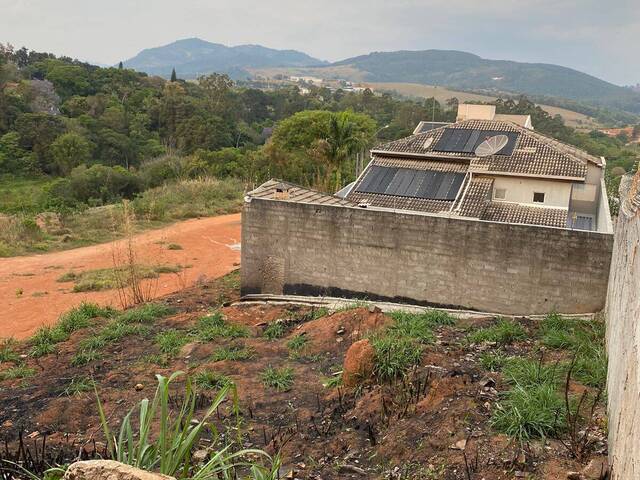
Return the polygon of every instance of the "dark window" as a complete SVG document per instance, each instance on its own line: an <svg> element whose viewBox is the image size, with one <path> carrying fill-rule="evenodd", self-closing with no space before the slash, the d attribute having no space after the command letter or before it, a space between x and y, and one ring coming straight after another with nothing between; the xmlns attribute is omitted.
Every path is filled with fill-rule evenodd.
<svg viewBox="0 0 640 480"><path fill-rule="evenodd" d="M545 199L545 193L539 192L534 192L533 197L533 202L536 203L544 203Z"/></svg>

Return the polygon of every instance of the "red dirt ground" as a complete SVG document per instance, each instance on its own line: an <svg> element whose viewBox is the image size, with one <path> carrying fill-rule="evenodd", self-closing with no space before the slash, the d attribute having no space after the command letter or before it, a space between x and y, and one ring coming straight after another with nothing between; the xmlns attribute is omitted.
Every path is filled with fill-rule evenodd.
<svg viewBox="0 0 640 480"><path fill-rule="evenodd" d="M114 242L49 254L0 259L0 295L3 305L0 315L0 337L27 338L41 325L54 323L61 314L85 300L120 308L117 290L77 293L71 291L73 284L56 282L63 273L113 267L113 256L123 248L123 240ZM188 220L161 229L145 232L135 236L134 240L140 263L160 264L179 264L188 267L179 274L166 274L148 284L156 297L175 292L204 278L217 278L232 271L240 260L240 213L217 217ZM183 250L170 250L165 247L169 242L181 245Z"/></svg>

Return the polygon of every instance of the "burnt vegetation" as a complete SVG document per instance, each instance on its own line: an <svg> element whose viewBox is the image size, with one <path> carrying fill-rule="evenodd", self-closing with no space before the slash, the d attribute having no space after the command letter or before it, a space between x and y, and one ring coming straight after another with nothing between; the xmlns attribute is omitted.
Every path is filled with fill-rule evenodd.
<svg viewBox="0 0 640 480"><path fill-rule="evenodd" d="M542 319L479 317L456 318L443 311L385 313L361 303L336 311L293 305L223 305L238 298L236 273L122 313L86 304L65 315L57 325L25 342L5 341L0 348L0 421L3 438L2 457L40 475L48 468L63 465L75 459L114 456L101 426L100 411L114 428L119 428L128 411L144 398L152 398L157 385L155 373L168 378L176 371L187 372L167 384L168 406L176 415L188 395L198 419L216 402L194 451L228 448L230 453L252 448L266 451L284 476L292 470L296 478L485 479L512 478L516 471L531 478L550 479L582 468L588 462L607 453L603 393L606 375L602 319L567 318L553 313ZM372 365L353 383L344 380L348 347L363 340L372 347ZM3 462L4 479L17 468ZM136 413L129 420L135 431L139 419ZM150 441L160 432L151 427ZM224 391L227 399L217 401L220 391Z"/></svg>

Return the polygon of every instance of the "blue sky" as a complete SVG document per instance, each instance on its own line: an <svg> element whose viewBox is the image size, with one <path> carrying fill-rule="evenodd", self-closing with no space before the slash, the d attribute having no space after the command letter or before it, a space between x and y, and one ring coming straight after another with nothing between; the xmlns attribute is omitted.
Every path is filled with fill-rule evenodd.
<svg viewBox="0 0 640 480"><path fill-rule="evenodd" d="M107 64L131 57L144 48L162 45L181 38L196 37L229 45L252 43L275 48L293 48L325 60L337 60L370 52L404 49L417 50L433 48L469 51L486 58L551 63L572 67L618 84L640 83L640 65L636 48L640 40L640 5L637 0L389 0L272 0L268 1L230 0L33 0L0 0L0 41Z"/></svg>

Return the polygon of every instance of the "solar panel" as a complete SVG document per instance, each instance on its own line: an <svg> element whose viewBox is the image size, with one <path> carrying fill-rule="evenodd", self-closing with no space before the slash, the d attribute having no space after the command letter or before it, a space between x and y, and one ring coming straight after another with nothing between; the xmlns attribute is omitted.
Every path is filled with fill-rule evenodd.
<svg viewBox="0 0 640 480"><path fill-rule="evenodd" d="M464 153L473 153L478 145L490 137L497 135L503 135L507 136L509 140L506 146L497 153L499 155L511 155L515 147L519 134L518 132L509 132L489 130L464 129L446 128L439 140L433 148L434 151Z"/></svg>
<svg viewBox="0 0 640 480"><path fill-rule="evenodd" d="M454 200L464 179L464 173L445 172L376 166L372 166L367 172L356 190L357 192L381 194L405 197L440 200Z"/></svg>

